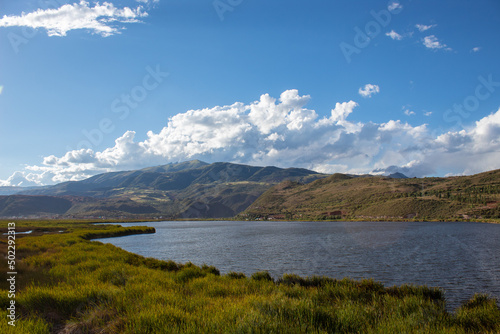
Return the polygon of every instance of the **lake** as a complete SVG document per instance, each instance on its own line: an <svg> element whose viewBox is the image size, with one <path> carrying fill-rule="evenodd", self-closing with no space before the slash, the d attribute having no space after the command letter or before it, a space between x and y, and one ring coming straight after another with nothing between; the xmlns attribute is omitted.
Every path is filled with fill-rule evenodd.
<svg viewBox="0 0 500 334"><path fill-rule="evenodd" d="M409 223L387 222L280 222L274 221L258 222L212 221L171 221L167 222L121 223L122 227L142 225L155 227L157 233L96 240L106 243L110 243L131 252L148 257L184 263L190 261L198 265L206 264L216 266L223 274L230 271L243 272L248 276L257 271L267 270L275 279L286 273L294 273L302 276L323 275L339 279L346 277L355 279L372 278L389 286L409 283L443 288L449 308L454 309L467 300L475 293L486 293L500 300L500 225L462 222L458 223L413 222Z"/></svg>

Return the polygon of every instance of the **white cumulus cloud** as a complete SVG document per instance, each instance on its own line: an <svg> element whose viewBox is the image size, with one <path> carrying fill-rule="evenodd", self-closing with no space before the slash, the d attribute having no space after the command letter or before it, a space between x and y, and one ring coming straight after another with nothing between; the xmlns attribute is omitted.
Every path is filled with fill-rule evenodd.
<svg viewBox="0 0 500 334"><path fill-rule="evenodd" d="M445 44L439 41L437 37L435 35L432 35L424 37L423 42L423 43L426 48L433 49L444 49L448 51L451 51L451 48L450 48Z"/></svg>
<svg viewBox="0 0 500 334"><path fill-rule="evenodd" d="M404 109L404 114L408 116L416 115L415 114L415 112L410 110L411 109Z"/></svg>
<svg viewBox="0 0 500 334"><path fill-rule="evenodd" d="M383 168L379 168L374 171L388 173L401 172L410 177L436 174L436 170L447 170L449 175L468 175L500 168L500 110L479 120L472 127L458 131L450 131L434 137L430 134L426 134L423 140L415 141L415 145L404 149L405 154L411 154L413 159L405 164L392 164Z"/></svg>
<svg viewBox="0 0 500 334"><path fill-rule="evenodd" d="M120 33L120 30L124 29L123 26L116 23L136 23L141 21L139 19L148 15L140 5L134 9L128 7L118 8L109 2L97 3L92 7L88 2L83 0L78 3L66 4L56 9L42 9L29 13L23 13L19 16L13 15L4 15L0 20L0 27L11 27L16 26L46 29L49 36L66 36L68 31L79 29L86 29L93 33L105 37Z"/></svg>
<svg viewBox="0 0 500 334"><path fill-rule="evenodd" d="M386 37L387 36L393 39L394 40L402 40L403 38L404 37L393 30L389 31L391 32L386 33Z"/></svg>
<svg viewBox="0 0 500 334"><path fill-rule="evenodd" d="M430 25L416 24L415 26L420 32L424 32L424 31L428 30L437 26L437 24Z"/></svg>
<svg viewBox="0 0 500 334"><path fill-rule="evenodd" d="M113 146L98 152L88 149L72 150L59 157L53 155L45 157L41 164L29 166L15 173L6 180L0 181L0 185L40 185L83 179L99 173L122 170L127 170L193 159L199 159L209 162L224 161L256 165L272 165L282 167L303 167L323 172L362 173L384 173L400 171L409 176L435 175L439 170L457 174L467 174L500 168L500 110L479 120L472 126L459 132L447 132L435 135L425 124L414 126L399 120L389 120L383 123L365 122L353 122L348 119L359 105L354 101L336 103L335 107L327 117L321 117L313 110L307 108L309 96L299 94L297 90L287 90L277 99L265 94L255 101L247 104L239 102L229 105L188 111L174 115L159 132L149 131L145 140L137 142L135 131L128 131L116 139Z"/></svg>
<svg viewBox="0 0 500 334"><path fill-rule="evenodd" d="M377 85L371 84L367 84L363 87L359 88L358 92L362 97L369 98L373 95L379 93L380 91L380 87Z"/></svg>
<svg viewBox="0 0 500 334"><path fill-rule="evenodd" d="M403 7L399 2L393 1L395 2L391 2L388 6L389 7L387 7L389 11L393 11L398 9L402 9Z"/></svg>

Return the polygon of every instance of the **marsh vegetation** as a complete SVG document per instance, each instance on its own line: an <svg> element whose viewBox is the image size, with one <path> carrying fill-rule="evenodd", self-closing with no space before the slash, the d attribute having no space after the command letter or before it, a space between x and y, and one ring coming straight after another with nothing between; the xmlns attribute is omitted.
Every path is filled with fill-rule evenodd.
<svg viewBox="0 0 500 334"><path fill-rule="evenodd" d="M44 229L46 233L20 236L16 239L18 281L16 294L17 320L15 329L6 323L6 309L9 304L6 281L1 282L0 300L2 321L0 327L2 333L214 333L359 333L469 333L473 332L496 333L500 330L500 311L495 300L479 294L452 313L446 311L444 298L440 289L423 286L386 287L372 280L337 280L325 277L302 277L287 274L275 281L267 272L255 273L250 277L234 272L224 275L211 265L197 266L190 263L182 264L142 257L111 245L89 240L91 238L153 232L146 227L124 227L105 225L92 225L85 222L17 222L17 229ZM6 239L2 238L2 253L6 251ZM0 270L7 272L5 260Z"/></svg>

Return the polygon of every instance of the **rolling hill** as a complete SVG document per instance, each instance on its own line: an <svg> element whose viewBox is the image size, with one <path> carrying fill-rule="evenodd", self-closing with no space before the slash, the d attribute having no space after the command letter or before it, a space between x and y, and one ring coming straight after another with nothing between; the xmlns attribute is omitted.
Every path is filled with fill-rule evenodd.
<svg viewBox="0 0 500 334"><path fill-rule="evenodd" d="M0 186L0 196L11 195L17 194L21 192L39 188L41 187L37 187L31 186L31 187L11 186Z"/></svg>
<svg viewBox="0 0 500 334"><path fill-rule="evenodd" d="M371 219L430 219L437 220L485 218L500 218L500 169L471 176L411 179L400 177L384 177L380 176L358 177L341 174L337 174L306 184L290 181L285 181L271 188L262 195L238 217L246 219Z"/></svg>
<svg viewBox="0 0 500 334"><path fill-rule="evenodd" d="M213 218L232 217L244 210L271 186L287 180L307 183L326 176L306 169L296 168L259 167L227 163L216 163L210 164L197 160L146 168L140 170L108 173L97 175L81 181L65 182L53 186L32 189L10 196L0 196L0 216L55 215L69 217L97 216L138 218L145 217L186 218Z"/></svg>
<svg viewBox="0 0 500 334"><path fill-rule="evenodd" d="M361 220L427 219L438 220L485 218L500 218L500 170L470 176L439 178L407 178L403 175L377 176L366 175L358 176L342 174L327 175L300 168L259 167L228 163L216 163L210 164L197 160L146 168L138 170L100 174L81 181L60 183L54 186L35 188L8 196L0 196L0 217L53 216L71 218L93 217L146 218L161 217L165 219L192 218L221 218L236 217L240 219L350 219Z"/></svg>

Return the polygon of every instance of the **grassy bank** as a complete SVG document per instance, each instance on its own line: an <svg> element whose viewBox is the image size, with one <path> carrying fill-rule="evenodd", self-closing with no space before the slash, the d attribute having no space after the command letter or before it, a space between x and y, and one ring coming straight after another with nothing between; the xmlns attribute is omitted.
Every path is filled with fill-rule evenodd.
<svg viewBox="0 0 500 334"><path fill-rule="evenodd" d="M285 181L269 189L244 211L239 214L240 219L262 219L271 218L275 219L324 220L336 219L347 220L400 220L411 219L431 221L479 220L496 221L500 220L500 170L496 170L469 176L440 178L398 179L378 176L362 177L341 174L337 174L306 184L289 181Z"/></svg>
<svg viewBox="0 0 500 334"><path fill-rule="evenodd" d="M8 325L6 309L10 303L7 280L0 281L0 298L1 310L0 333L214 333L409 333L498 333L500 329L500 312L494 300L478 295L453 313L446 312L443 295L439 289L418 286L386 287L371 280L335 280L323 277L302 278L294 275L285 275L275 283L267 273L256 273L250 278L236 272L221 276L215 267L182 264L141 257L113 246L89 240L90 238L153 232L144 227L124 228L116 226L91 225L86 222L18 222L16 226L17 231L33 230L32 235L16 236L16 313L18 317L15 329ZM2 254L6 254L7 247L5 235L0 245ZM1 264L2 273L8 271L5 259ZM0 225L5 229L8 223Z"/></svg>

